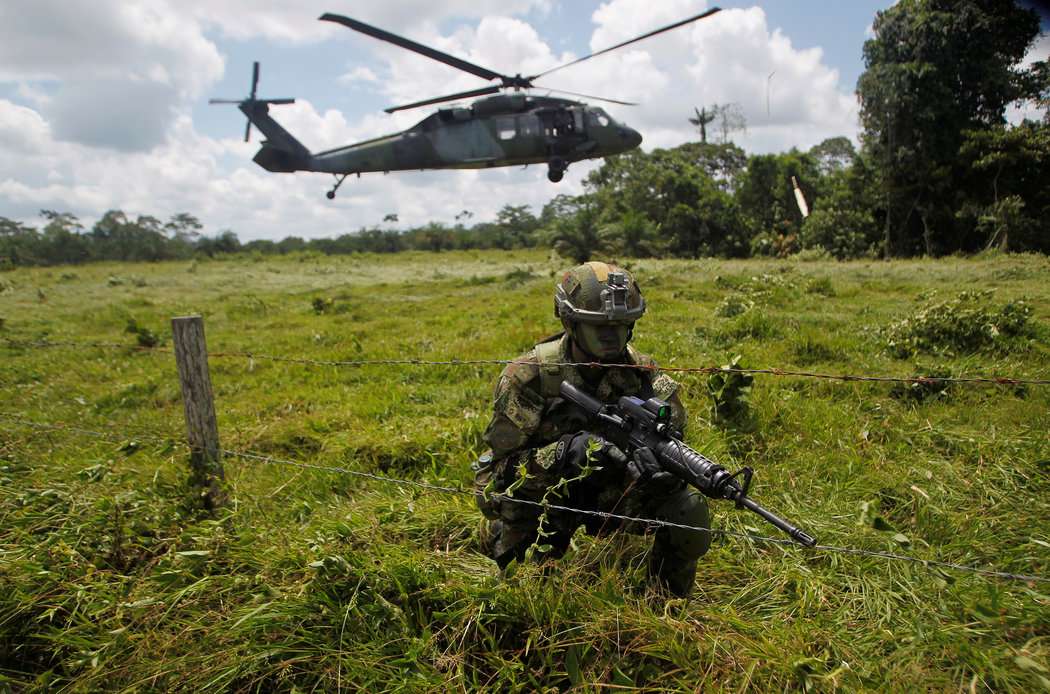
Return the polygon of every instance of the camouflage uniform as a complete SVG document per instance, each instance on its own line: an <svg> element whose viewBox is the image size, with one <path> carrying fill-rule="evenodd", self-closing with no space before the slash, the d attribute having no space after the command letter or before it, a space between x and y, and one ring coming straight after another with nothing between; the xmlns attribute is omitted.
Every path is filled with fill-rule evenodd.
<svg viewBox="0 0 1050 694"><path fill-rule="evenodd" d="M562 398L557 389L564 379L608 403L624 395L662 398L673 406L672 426L684 434L685 411L677 394L678 384L667 375L659 373L653 360L627 345L624 360L648 369L556 366L573 360L570 335L562 333L543 341L504 369L496 387L494 415L484 435L492 450L474 465L478 505L488 522L485 548L501 567L524 556L526 549L537 540L541 508L494 497L512 486L512 497L541 502L546 494L548 503L638 517L657 518L694 526L709 527L709 514L705 497L682 483L668 493L654 496L643 486L634 486L622 466L602 465L602 469L569 484L565 492L557 496L547 492L562 479L555 451L561 437L588 429L586 417L574 404ZM687 594L693 585L697 559L709 549L709 533L662 527L656 531L649 572L677 595ZM544 530L553 534L536 542L552 546L547 556L562 556L574 531L582 525L590 535L621 529L635 533L645 532L644 526L589 515L548 510Z"/></svg>

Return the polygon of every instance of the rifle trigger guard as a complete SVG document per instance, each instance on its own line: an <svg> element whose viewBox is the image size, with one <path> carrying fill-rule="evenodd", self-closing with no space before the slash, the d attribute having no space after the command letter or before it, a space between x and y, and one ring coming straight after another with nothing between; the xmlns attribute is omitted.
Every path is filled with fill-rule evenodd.
<svg viewBox="0 0 1050 694"><path fill-rule="evenodd" d="M727 481L742 477L741 490L735 501L736 508L743 508L742 499L748 496L748 494L754 472L749 466L745 466L736 472L731 474Z"/></svg>

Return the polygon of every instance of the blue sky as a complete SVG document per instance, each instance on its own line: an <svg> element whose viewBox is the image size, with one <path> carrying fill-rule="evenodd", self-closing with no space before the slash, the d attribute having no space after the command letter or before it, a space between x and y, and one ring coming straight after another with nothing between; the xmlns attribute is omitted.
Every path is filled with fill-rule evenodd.
<svg viewBox="0 0 1050 694"><path fill-rule="evenodd" d="M428 108L388 117L381 109L393 104L485 85L481 80L333 24L316 21L327 10L360 19L504 73L538 71L708 8L706 0L401 0L384 3L319 0L42 0L19 7L0 5L0 215L34 222L40 208L72 211L90 224L108 209L166 217L182 210L199 216L211 232L230 227L243 239L330 236L378 223L386 213L397 213L404 225L449 220L466 208L479 220L491 218L503 204L529 204L536 210L557 193L580 193L582 179L597 163L573 165L562 184L549 184L543 168L401 173L349 180L334 202L324 199L331 178L318 174L269 174L250 162L259 145L240 142L245 121L234 106L207 106L208 96L242 98L249 89L252 60L262 62L260 97L297 97L297 104L274 108L274 116L314 151L402 129L427 115ZM610 106L608 110L643 133L647 150L696 139L688 120L694 106L737 101L744 110L749 128L734 139L751 152L807 148L827 137L858 135L855 82L863 68L861 48L876 11L892 3L862 0L834 3L797 0L765 3L725 2L716 16L552 75L547 85L643 102L637 108Z"/></svg>

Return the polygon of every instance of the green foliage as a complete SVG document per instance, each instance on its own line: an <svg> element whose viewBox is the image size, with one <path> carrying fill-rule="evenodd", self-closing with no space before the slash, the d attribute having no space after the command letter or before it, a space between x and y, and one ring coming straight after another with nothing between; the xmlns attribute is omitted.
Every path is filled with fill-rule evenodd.
<svg viewBox="0 0 1050 694"><path fill-rule="evenodd" d="M901 358L920 352L947 353L970 353L989 349L1010 350L1024 344L1018 339L1032 335L1029 323L1032 313L1031 305L1023 299L1011 300L998 307L990 305L992 290L964 291L954 298L943 300L930 299L912 315L893 322L884 331L887 345L891 353Z"/></svg>
<svg viewBox="0 0 1050 694"><path fill-rule="evenodd" d="M866 155L879 167L885 220L884 252L888 255L923 253L930 255L978 248L971 221L956 218L963 201L988 197L996 185L981 185L982 191L966 190L973 173L959 154L966 141L974 142L974 134L1002 128L1006 107L1017 99L1036 98L1041 90L1037 66L1027 67L1020 64L1039 33L1039 15L1010 0L983 0L979 2L950 2L943 0L905 0L876 14L873 29L875 36L864 45L865 70L858 82ZM982 159L987 149L982 146L975 159Z"/></svg>
<svg viewBox="0 0 1050 694"><path fill-rule="evenodd" d="M709 375L706 385L711 402L710 409L711 419L716 425L737 428L744 427L751 423L752 415L750 400L754 378L752 374L735 371L744 368L741 364L741 355L733 356L729 363L722 366L722 370Z"/></svg>
<svg viewBox="0 0 1050 694"><path fill-rule="evenodd" d="M137 343L140 347L151 348L158 346L161 341L159 336L146 326L139 324L135 318L129 317L126 324L124 333L135 335Z"/></svg>
<svg viewBox="0 0 1050 694"><path fill-rule="evenodd" d="M816 294L828 298L836 296L836 292L830 278L826 276L811 278L806 284L805 291L809 294Z"/></svg>
<svg viewBox="0 0 1050 694"><path fill-rule="evenodd" d="M821 176L817 161L812 155L793 149L788 152L779 154L752 155L748 160L746 172L743 176L735 197L751 236L770 239L764 253L785 256L798 249L785 244L785 239L797 239L803 220L795 197L792 176L797 180L808 204L812 208L820 193ZM754 250L761 253L764 249L760 246Z"/></svg>
<svg viewBox="0 0 1050 694"><path fill-rule="evenodd" d="M312 309L315 314L320 315L332 311L335 306L335 300L330 297L316 297L312 299L311 304Z"/></svg>
<svg viewBox="0 0 1050 694"><path fill-rule="evenodd" d="M916 403L923 403L933 399L947 398L953 383L947 380L936 380L952 378L953 374L947 369L935 369L921 379L905 383L899 382L893 385L890 390L891 397Z"/></svg>
<svg viewBox="0 0 1050 694"><path fill-rule="evenodd" d="M715 307L714 314L719 317L728 318L740 315L748 311L754 307L754 302L740 294L729 294Z"/></svg>

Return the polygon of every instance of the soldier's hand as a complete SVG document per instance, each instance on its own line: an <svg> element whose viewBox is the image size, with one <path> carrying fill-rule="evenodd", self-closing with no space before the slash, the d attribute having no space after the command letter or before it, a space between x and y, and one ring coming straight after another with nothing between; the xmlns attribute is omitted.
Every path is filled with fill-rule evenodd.
<svg viewBox="0 0 1050 694"><path fill-rule="evenodd" d="M681 481L673 474L663 469L652 450L646 447L636 449L626 467L631 483L650 496L661 496L669 494L681 487Z"/></svg>
<svg viewBox="0 0 1050 694"><path fill-rule="evenodd" d="M583 431L574 434L563 436L559 441L556 449L555 458L560 468L567 471L571 470L577 472L591 462L595 462L600 465L606 461L616 465L622 465L627 464L628 460L625 454L615 445L589 432ZM588 454L589 450L594 450L593 461L589 461Z"/></svg>

